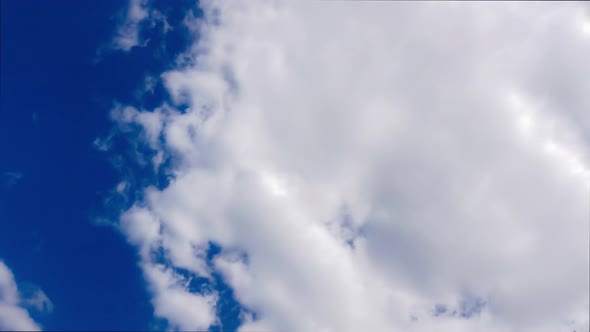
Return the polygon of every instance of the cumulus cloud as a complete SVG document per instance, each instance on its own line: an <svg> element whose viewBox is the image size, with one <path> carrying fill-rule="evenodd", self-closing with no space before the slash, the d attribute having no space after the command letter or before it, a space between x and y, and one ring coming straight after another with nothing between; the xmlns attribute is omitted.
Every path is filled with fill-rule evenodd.
<svg viewBox="0 0 590 332"><path fill-rule="evenodd" d="M30 316L25 307L31 307L41 312L50 312L53 306L46 294L40 289L31 285L26 287L24 294L18 290L13 273L1 260L0 262L0 330L39 331L40 327Z"/></svg>
<svg viewBox="0 0 590 332"><path fill-rule="evenodd" d="M590 102L586 95L590 84L590 41L580 21L585 9L580 3L319 2L285 3L278 1L220 2L202 1L203 20L190 26L199 40L185 54L194 61L161 75L174 103L151 110L117 107L114 118L123 126L135 124L144 129L136 139L156 153L154 168L167 159L174 177L166 188L146 187L143 197L121 216L120 228L140 253L140 264L153 295L155 314L179 329L203 329L217 322L215 290L192 290L190 278L211 278L211 272L220 272L242 306L257 315L243 314L242 330L401 331L588 331L589 289L589 231L588 208L590 181ZM211 261L207 254L211 242L223 248Z"/></svg>

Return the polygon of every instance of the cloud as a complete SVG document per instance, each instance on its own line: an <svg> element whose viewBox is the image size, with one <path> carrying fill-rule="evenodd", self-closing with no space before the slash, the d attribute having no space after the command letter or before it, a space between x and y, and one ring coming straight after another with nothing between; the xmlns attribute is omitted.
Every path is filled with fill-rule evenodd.
<svg viewBox="0 0 590 332"><path fill-rule="evenodd" d="M140 252L141 266L153 295L154 313L180 329L203 329L215 323L216 291L196 291L189 286L191 278L210 278L212 272L221 273L242 306L257 315L245 315L241 330L513 331L588 330L589 290L589 236L590 134L587 89L590 84L590 40L580 32L579 18L584 9L580 4L345 2L306 2L295 4L269 1L203 2L204 21L190 25L199 39L186 54L194 63L161 75L176 106L189 104L188 110L168 105L149 111L118 107L113 113L121 126L138 125L145 130L135 138L160 156L155 167L168 157L174 178L166 188L148 187L139 201L121 216L121 230ZM211 242L223 248L212 260L208 255Z"/></svg>
<svg viewBox="0 0 590 332"><path fill-rule="evenodd" d="M120 22L113 40L113 48L124 51L128 51L135 46L140 45L140 26L143 21L149 18L149 12L147 7L148 1L146 0L129 0L124 19Z"/></svg>
<svg viewBox="0 0 590 332"><path fill-rule="evenodd" d="M158 10L151 8L151 0L129 0L123 15L118 24L115 34L112 41L111 48L125 52L130 51L133 47L140 46L144 46L149 41L142 37L142 26L146 23L148 28L153 28L157 23L161 22L162 26L162 32L165 34L172 29L168 23L165 16ZM100 56L100 51L98 55Z"/></svg>
<svg viewBox="0 0 590 332"><path fill-rule="evenodd" d="M15 185L23 178L24 174L21 172L4 172L2 175L2 185L3 189L7 190L11 188Z"/></svg>
<svg viewBox="0 0 590 332"><path fill-rule="evenodd" d="M53 312L54 305L45 292L39 287L33 284L29 283L20 283L19 287L19 291L21 299L21 304L26 308L34 310L38 313L43 314L48 314Z"/></svg>
<svg viewBox="0 0 590 332"><path fill-rule="evenodd" d="M0 260L0 330L8 330L39 331L40 327L30 316L25 308L30 307L42 312L50 312L53 306L46 294L42 290L35 286L30 285L25 287L25 294L20 294L15 281L12 271Z"/></svg>

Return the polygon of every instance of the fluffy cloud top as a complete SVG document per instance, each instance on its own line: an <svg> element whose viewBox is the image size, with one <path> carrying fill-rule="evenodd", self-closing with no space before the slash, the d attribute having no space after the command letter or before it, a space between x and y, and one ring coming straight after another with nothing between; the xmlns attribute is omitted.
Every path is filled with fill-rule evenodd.
<svg viewBox="0 0 590 332"><path fill-rule="evenodd" d="M0 330L13 331L39 331L40 327L30 316L28 312L24 307L33 307L40 311L51 311L52 307L51 301L47 297L44 292L39 289L29 289L29 294L23 298L19 292L12 271L0 260Z"/></svg>
<svg viewBox="0 0 590 332"><path fill-rule="evenodd" d="M137 125L144 129L136 139L155 151L154 167L169 159L173 179L165 189L147 188L141 200L121 216L121 229L141 253L141 265L154 298L155 314L181 330L204 329L217 322L215 290L191 290L190 278L211 278L211 272L220 272L244 308L242 330L397 331L588 331L589 291L589 262L590 110L590 39L584 28L588 23L586 7L581 3L327 2L284 3L279 1L218 2L201 1L205 19L189 23L199 39L185 55L193 61L161 76L175 104L151 110L119 108L113 113L121 126ZM209 262L206 252L211 242L224 249Z"/></svg>

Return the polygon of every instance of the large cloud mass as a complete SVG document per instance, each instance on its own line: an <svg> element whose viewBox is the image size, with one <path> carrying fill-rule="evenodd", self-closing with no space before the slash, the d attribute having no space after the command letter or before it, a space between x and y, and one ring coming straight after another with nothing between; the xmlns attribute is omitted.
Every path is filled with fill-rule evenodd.
<svg viewBox="0 0 590 332"><path fill-rule="evenodd" d="M588 331L589 267L590 107L590 41L588 8L579 3L302 2L298 4L274 1L202 2L204 20L186 19L199 39L187 52L182 66L161 76L174 102L150 111L120 106L112 112L121 125L138 124L144 129L138 139L155 151L154 166L169 165L173 178L165 189L147 188L143 198L121 216L121 229L140 250L142 267L153 296L155 314L179 329L204 329L217 322L216 305L219 296L212 289L196 291L189 286L191 277L209 278L219 272L244 308L242 330L309 331ZM207 247L215 242L223 250L209 261Z"/></svg>

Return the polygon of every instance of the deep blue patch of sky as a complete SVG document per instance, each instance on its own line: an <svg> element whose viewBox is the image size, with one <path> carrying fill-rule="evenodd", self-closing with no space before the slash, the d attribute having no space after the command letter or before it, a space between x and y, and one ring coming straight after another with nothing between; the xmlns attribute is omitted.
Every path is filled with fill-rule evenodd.
<svg viewBox="0 0 590 332"><path fill-rule="evenodd" d="M138 94L147 75L158 76L173 65L173 60L190 42L188 30L181 25L184 15L191 9L196 16L200 15L193 1L152 1L153 7L164 13L173 29L164 36L162 24L142 30L141 39L148 44L125 53L104 49L114 34L118 21L124 13L125 2L112 0L90 1L59 0L55 1L2 1L1 27L0 164L0 256L14 272L18 281L28 281L40 286L54 303L54 312L48 315L33 315L48 330L142 330L163 328L162 322L152 318L153 310L137 262L135 250L126 243L124 238L111 228L95 225L98 217L114 217L133 200L108 200L113 187L124 178L132 183L136 192L150 184L165 185L162 174L151 174L148 167L142 168L133 160L128 141L118 136L109 153L99 152L92 143L96 138L108 136L114 126L108 116L114 101L150 109L169 99L162 84L157 84L153 92L142 96ZM236 330L239 308L230 290L216 274L215 286L223 294L220 306L223 330Z"/></svg>

